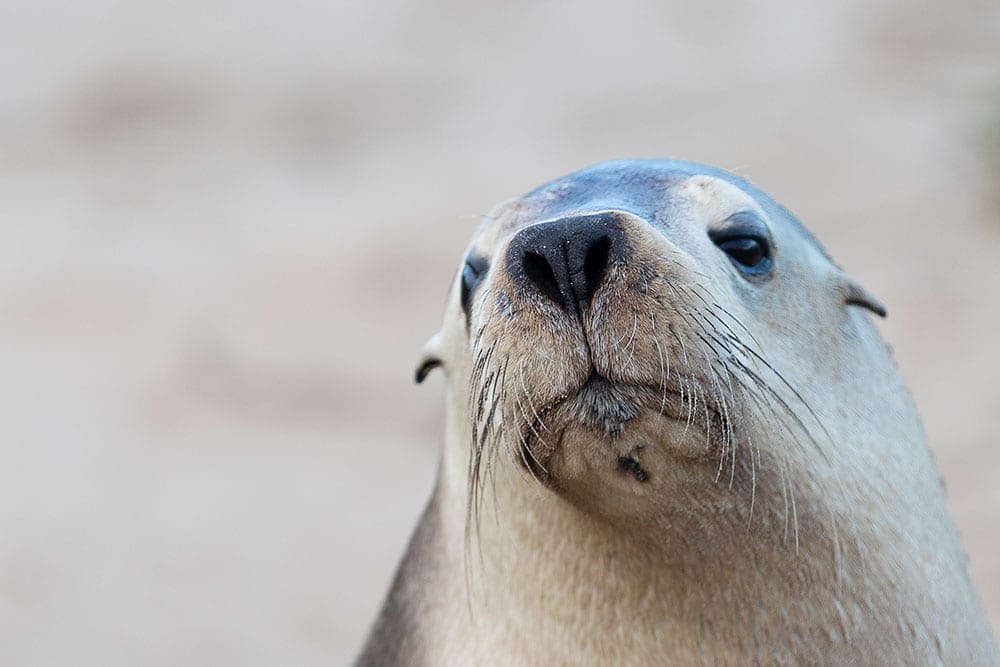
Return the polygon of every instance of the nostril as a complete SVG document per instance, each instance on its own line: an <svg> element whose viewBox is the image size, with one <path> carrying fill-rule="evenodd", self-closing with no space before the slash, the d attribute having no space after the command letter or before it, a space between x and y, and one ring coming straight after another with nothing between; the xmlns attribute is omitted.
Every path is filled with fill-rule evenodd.
<svg viewBox="0 0 1000 667"><path fill-rule="evenodd" d="M611 238L606 235L593 242L587 252L583 268L586 281L586 301L590 302L603 280L608 265L611 247Z"/></svg>
<svg viewBox="0 0 1000 667"><path fill-rule="evenodd" d="M523 266L526 276L557 303L563 303L563 299L558 282L551 266L547 259L542 255L532 251L525 251L523 259Z"/></svg>
<svg viewBox="0 0 1000 667"><path fill-rule="evenodd" d="M515 287L519 286L526 289L528 297L545 295L565 310L581 315L587 310L604 283L610 280L610 268L619 265L628 254L628 242L622 225L613 213L599 213L567 217L531 225L517 232L508 245L505 262L506 270Z"/></svg>

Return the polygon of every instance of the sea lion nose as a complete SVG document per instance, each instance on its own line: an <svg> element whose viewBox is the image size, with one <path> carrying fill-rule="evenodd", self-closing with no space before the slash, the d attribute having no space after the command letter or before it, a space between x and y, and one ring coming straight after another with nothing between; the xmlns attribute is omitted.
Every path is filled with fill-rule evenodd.
<svg viewBox="0 0 1000 667"><path fill-rule="evenodd" d="M568 310L581 312L586 309L605 280L608 267L626 256L625 235L618 217L612 211L594 214L577 216L536 224L521 230L510 243L507 255L507 269L515 283L526 289L537 290Z"/></svg>

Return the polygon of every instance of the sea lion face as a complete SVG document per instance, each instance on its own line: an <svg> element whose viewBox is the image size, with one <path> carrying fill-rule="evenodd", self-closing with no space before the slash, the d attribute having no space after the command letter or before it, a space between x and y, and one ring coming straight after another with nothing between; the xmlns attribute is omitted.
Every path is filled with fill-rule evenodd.
<svg viewBox="0 0 1000 667"><path fill-rule="evenodd" d="M454 406L467 426L471 502L476 502L489 465L517 465L530 477L593 514L631 523L691 511L692 503L748 506L763 479L785 477L798 460L790 450L808 447L820 425L804 397L815 393L823 379L812 360L823 359L822 346L841 344L836 335L803 333L848 318L848 303L880 309L832 263L812 236L783 208L739 178L706 166L674 161L627 161L602 164L562 178L493 210L477 230L455 282L445 322L441 359L463 404ZM830 350L827 359L842 357L844 350Z"/></svg>

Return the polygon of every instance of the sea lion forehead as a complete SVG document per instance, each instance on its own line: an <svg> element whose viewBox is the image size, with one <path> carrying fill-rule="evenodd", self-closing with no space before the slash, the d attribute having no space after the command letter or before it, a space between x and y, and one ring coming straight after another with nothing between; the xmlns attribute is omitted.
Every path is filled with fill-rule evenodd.
<svg viewBox="0 0 1000 667"><path fill-rule="evenodd" d="M654 224L665 224L679 206L690 207L693 202L709 217L723 218L739 209L753 210L773 223L785 224L828 260L829 255L815 236L787 209L747 180L725 170L696 162L668 159L623 159L596 164L551 181L529 192L519 200L531 213L529 217L537 221L562 217L587 211L614 210L629 212ZM520 217L522 225L526 217Z"/></svg>
<svg viewBox="0 0 1000 667"><path fill-rule="evenodd" d="M538 214L545 218L553 218L589 210L623 210L634 214L650 222L659 222L675 200L675 190L691 180L705 184L719 179L731 185L730 190L743 192L748 200L757 201L761 193L744 180L722 170L696 163L676 160L631 159L606 162L588 167L550 182L526 194L522 200L536 204Z"/></svg>
<svg viewBox="0 0 1000 667"><path fill-rule="evenodd" d="M674 187L672 191L675 195L683 199L706 221L718 221L725 220L738 213L751 212L762 218L768 218L758 201L745 191L728 181L712 176L698 174L687 178Z"/></svg>

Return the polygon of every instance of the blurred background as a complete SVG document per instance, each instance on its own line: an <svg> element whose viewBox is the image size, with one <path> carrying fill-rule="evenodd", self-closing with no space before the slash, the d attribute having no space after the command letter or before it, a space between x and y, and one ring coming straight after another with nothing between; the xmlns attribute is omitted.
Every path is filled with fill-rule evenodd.
<svg viewBox="0 0 1000 667"><path fill-rule="evenodd" d="M1000 6L997 2L694 3L623 0L612 9L595 3L513 2L490 8L458 1L125 3L108 0L58 4L9 0L0 7L0 617L0 664L346 664L359 648L431 486L442 432L442 381L439 374L417 389L410 378L419 350L439 324L446 291L474 225L493 204L588 163L624 156L675 156L719 165L748 177L799 214L845 268L884 300L891 314L881 325L916 396L971 560L971 571L996 628L1000 622L1000 450L998 446L1000 287Z"/></svg>

